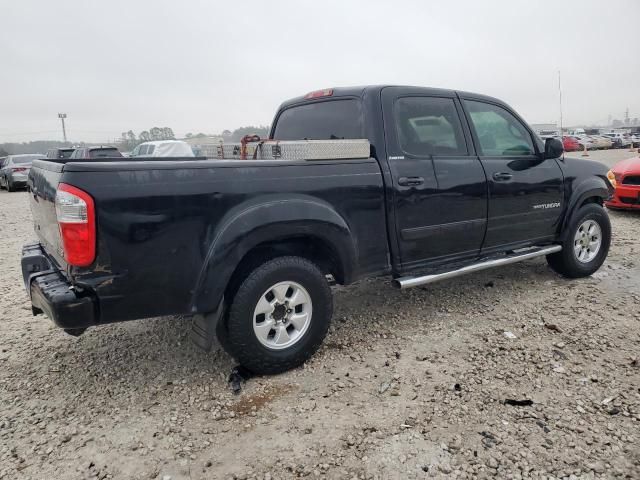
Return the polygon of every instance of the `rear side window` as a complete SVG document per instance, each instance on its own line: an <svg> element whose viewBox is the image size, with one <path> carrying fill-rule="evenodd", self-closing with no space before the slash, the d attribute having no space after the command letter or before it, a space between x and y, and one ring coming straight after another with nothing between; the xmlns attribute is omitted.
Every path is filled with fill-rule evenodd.
<svg viewBox="0 0 640 480"><path fill-rule="evenodd" d="M405 153L417 156L442 155L467 155L467 149L460 120L453 99L432 97L402 97L395 102L394 111L396 125L400 147Z"/></svg>
<svg viewBox="0 0 640 480"><path fill-rule="evenodd" d="M13 157L12 162L13 160L13 164L28 164L32 163L33 160L40 158L42 158L42 156L36 155L29 155L27 156Z"/></svg>
<svg viewBox="0 0 640 480"><path fill-rule="evenodd" d="M277 121L273 137L277 140L298 140L361 139L366 138L364 130L364 115L360 101L355 99L347 99L318 102L288 108L281 113Z"/></svg>
<svg viewBox="0 0 640 480"><path fill-rule="evenodd" d="M525 126L509 112L502 107L478 101L465 101L469 115L479 141L482 155L489 156L503 156L534 155L535 151L531 136Z"/></svg>
<svg viewBox="0 0 640 480"><path fill-rule="evenodd" d="M149 145L146 153L148 155L154 154L153 153L155 149L155 145Z"/></svg>
<svg viewBox="0 0 640 480"><path fill-rule="evenodd" d="M66 159L70 158L72 153L73 153L73 150L60 150L58 154L58 158Z"/></svg>

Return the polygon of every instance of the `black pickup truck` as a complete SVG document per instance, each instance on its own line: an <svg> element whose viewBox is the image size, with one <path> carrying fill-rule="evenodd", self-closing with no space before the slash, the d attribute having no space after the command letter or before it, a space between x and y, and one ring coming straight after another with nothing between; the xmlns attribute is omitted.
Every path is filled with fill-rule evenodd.
<svg viewBox="0 0 640 480"><path fill-rule="evenodd" d="M566 277L589 276L601 266L610 248L611 226L602 204L614 190L605 167L599 163L564 157L561 142L552 138L543 143L509 106L495 98L456 91L413 87L371 86L323 90L285 102L275 116L269 138L280 140L367 139L370 143L370 158L312 160L222 160L201 158L68 160L34 161L27 183L38 242L23 247L22 271L35 315L43 312L68 333L78 335L92 325L173 314L193 314L193 339L208 349L215 334L226 350L248 368L259 373L277 373L301 364L316 351L326 334L332 314L331 281L346 285L367 276L390 275L396 287L406 288L543 255L553 269Z"/></svg>

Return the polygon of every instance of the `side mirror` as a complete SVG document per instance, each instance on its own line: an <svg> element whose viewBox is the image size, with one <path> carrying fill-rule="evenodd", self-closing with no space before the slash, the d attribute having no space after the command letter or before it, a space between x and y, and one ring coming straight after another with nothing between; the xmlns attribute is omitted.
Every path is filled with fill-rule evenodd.
<svg viewBox="0 0 640 480"><path fill-rule="evenodd" d="M561 157L564 151L563 144L561 141L555 138L547 138L545 142L545 146L544 159L552 159Z"/></svg>

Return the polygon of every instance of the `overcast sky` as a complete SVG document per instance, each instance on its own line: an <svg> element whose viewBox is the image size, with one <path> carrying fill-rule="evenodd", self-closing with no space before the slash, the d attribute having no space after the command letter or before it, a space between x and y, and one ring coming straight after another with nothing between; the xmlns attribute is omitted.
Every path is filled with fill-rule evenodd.
<svg viewBox="0 0 640 480"><path fill-rule="evenodd" d="M177 135L193 132L213 133L249 124L268 124L281 101L323 87L387 83L452 88L488 94L506 100L531 123L558 121L558 69L562 72L564 125L604 123L611 117L622 118L627 107L631 117L640 117L640 0L577 1L410 1L398 0L376 1L190 1L144 0L128 1L56 0L0 0L0 142L62 138L57 112L66 112L70 140L107 141L130 129L136 132L155 126L171 126Z"/></svg>

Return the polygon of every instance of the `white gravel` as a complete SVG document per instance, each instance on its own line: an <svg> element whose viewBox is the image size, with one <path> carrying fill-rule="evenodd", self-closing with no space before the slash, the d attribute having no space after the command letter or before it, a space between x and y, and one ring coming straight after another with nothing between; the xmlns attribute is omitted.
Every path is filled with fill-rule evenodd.
<svg viewBox="0 0 640 480"><path fill-rule="evenodd" d="M77 339L66 335L43 316L32 317L19 268L21 245L33 237L26 193L0 192L0 479L99 479L344 478L640 478L640 213L610 212L615 236L608 261L593 278L569 281L554 274L541 259L407 291L393 290L386 279L369 280L347 288L336 288L335 320L323 347L306 366L283 375L249 379L238 397L231 393L225 379L235 363L221 351L202 353L188 341L189 320L181 318L163 318L93 328ZM504 405L504 399L533 400L530 406Z"/></svg>

